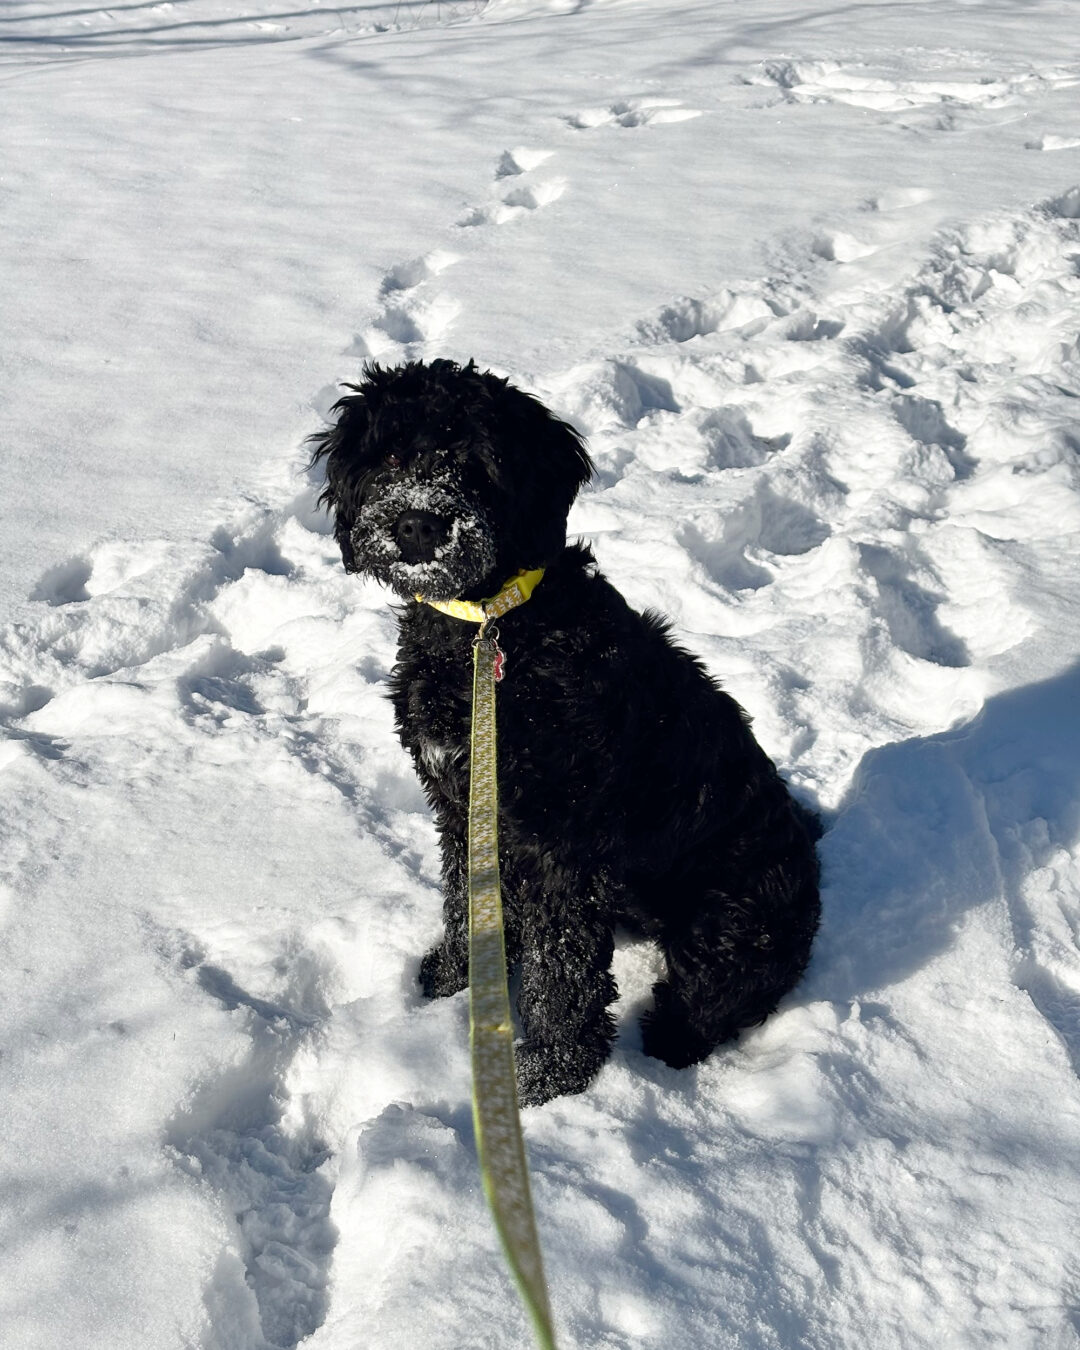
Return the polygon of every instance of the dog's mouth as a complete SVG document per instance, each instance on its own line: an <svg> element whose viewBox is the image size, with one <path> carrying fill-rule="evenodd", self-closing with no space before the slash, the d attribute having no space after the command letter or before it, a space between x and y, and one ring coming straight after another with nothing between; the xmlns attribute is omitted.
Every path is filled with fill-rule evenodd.
<svg viewBox="0 0 1080 1350"><path fill-rule="evenodd" d="M447 490L430 485L401 485L394 486L363 504L350 537L359 567L406 599L418 595L431 600L452 600L480 584L493 570L496 560L491 524L479 508Z"/></svg>

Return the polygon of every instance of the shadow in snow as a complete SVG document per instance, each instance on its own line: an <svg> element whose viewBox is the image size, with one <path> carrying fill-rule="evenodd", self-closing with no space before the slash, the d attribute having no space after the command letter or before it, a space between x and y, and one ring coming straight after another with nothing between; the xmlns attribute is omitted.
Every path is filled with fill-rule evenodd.
<svg viewBox="0 0 1080 1350"><path fill-rule="evenodd" d="M970 723L958 729L881 748L866 754L835 824L822 842L825 918L806 986L810 996L843 1001L903 979L950 946L958 920L969 910L1004 898L1016 943L1015 977L1065 1047L1080 1074L1080 996L1075 985L1080 903L1067 869L1080 834L1080 669L1079 663L1054 678L992 697Z"/></svg>
<svg viewBox="0 0 1080 1350"><path fill-rule="evenodd" d="M337 5L324 10L318 6L234 14L219 18L196 17L164 22L115 26L107 23L112 14L157 8L153 5L110 6L48 14L35 13L0 17L0 42L94 50L145 45L156 47L240 44L246 45L314 36L309 26L291 32L289 25L307 19L319 19L321 31L326 31L325 21L336 18L342 28L347 18L366 20L365 28L376 31L454 23L481 13L487 0L368 0L364 3ZM77 19L84 15L98 18L102 26L91 31L8 32L13 23L54 22L62 18ZM178 36L193 31L205 31L206 36Z"/></svg>

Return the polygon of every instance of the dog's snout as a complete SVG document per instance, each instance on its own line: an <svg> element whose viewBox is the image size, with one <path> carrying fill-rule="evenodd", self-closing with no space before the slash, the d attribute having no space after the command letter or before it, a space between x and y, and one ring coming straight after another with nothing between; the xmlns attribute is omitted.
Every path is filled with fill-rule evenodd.
<svg viewBox="0 0 1080 1350"><path fill-rule="evenodd" d="M395 532L396 541L403 558L409 563L431 562L436 556L438 548L446 541L448 531L446 522L432 513L420 510L404 512L396 521Z"/></svg>

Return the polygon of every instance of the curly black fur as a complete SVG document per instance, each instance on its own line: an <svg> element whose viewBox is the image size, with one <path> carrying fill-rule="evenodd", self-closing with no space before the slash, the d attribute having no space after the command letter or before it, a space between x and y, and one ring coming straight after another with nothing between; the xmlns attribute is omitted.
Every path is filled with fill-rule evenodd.
<svg viewBox="0 0 1080 1350"><path fill-rule="evenodd" d="M421 961L420 982L428 997L452 995L468 980L466 850L473 625L445 615L411 597L486 599L520 569L548 568L530 601L498 621L507 670L498 691L499 834L509 960L520 965L518 1084L523 1105L584 1090L607 1056L614 1036L613 934L617 923L657 939L668 964L642 1025L645 1051L678 1068L702 1060L716 1046L764 1019L803 973L819 919L818 872L812 825L750 733L748 718L694 658L674 644L658 616L634 612L598 571L589 549L565 544L566 517L592 466L578 435L535 400L489 372L438 360L390 369L367 366L363 382L335 406L336 425L314 438L313 464L324 461L327 482L320 501L332 508L345 568L377 576L409 602L401 612L398 660L389 682L399 733L436 813L443 851L445 936Z"/></svg>

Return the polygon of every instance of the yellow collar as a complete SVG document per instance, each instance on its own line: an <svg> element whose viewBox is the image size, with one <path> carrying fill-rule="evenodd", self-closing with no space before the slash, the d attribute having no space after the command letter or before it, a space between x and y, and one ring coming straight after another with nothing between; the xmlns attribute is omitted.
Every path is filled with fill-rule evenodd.
<svg viewBox="0 0 1080 1350"><path fill-rule="evenodd" d="M544 575L544 568L520 572L511 578L495 596L481 602L458 600L442 601L428 600L417 593L416 599L454 618L481 624L504 614L526 602Z"/></svg>

